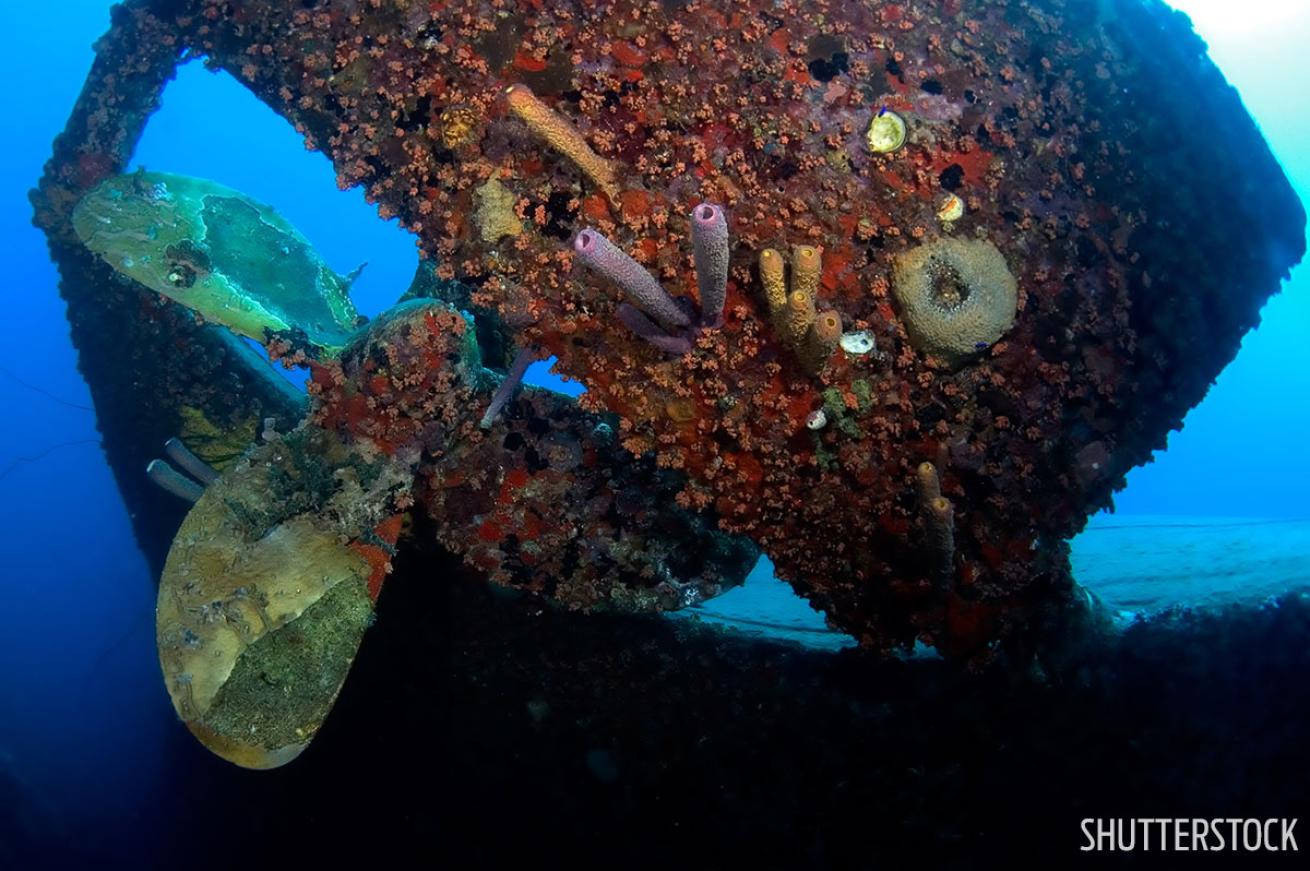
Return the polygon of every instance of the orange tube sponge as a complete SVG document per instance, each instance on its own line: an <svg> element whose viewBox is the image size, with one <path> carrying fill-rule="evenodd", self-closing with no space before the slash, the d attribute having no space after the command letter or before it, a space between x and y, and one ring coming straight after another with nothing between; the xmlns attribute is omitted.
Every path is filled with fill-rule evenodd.
<svg viewBox="0 0 1310 871"><path fill-rule="evenodd" d="M522 121L538 136L571 161L612 200L617 200L618 190L614 165L594 152L577 128L561 115L537 98L530 88L521 84L513 84L505 90L505 98L510 111Z"/></svg>
<svg viewBox="0 0 1310 871"><path fill-rule="evenodd" d="M791 284L793 293L798 291L805 293L812 299L816 298L822 268L820 251L812 246L796 246L793 251L792 272L792 279Z"/></svg>
<svg viewBox="0 0 1310 871"><path fill-rule="evenodd" d="M789 283L784 274L783 257L772 248L761 250L758 262L761 281L771 320L783 343L792 349L805 369L813 375L821 371L842 339L842 324L840 315L833 311L816 313L817 294L822 268L820 250L812 246L800 245L793 248Z"/></svg>
<svg viewBox="0 0 1310 871"><path fill-rule="evenodd" d="M815 305L813 295L793 289L787 300L787 306L779 326L785 342L794 349L799 349L802 342L815 318Z"/></svg>
<svg viewBox="0 0 1310 871"><path fill-rule="evenodd" d="M923 462L916 469L916 480L919 504L926 510L936 498L941 497L940 481L936 466L930 462Z"/></svg>
<svg viewBox="0 0 1310 871"><path fill-rule="evenodd" d="M779 320L787 304L787 291L783 259L779 252L773 249L764 249L759 256L759 271L770 316L775 322Z"/></svg>

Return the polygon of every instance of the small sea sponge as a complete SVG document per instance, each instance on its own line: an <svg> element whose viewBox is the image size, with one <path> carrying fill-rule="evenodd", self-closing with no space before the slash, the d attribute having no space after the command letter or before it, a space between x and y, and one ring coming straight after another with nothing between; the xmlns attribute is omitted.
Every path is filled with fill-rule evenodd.
<svg viewBox="0 0 1310 871"><path fill-rule="evenodd" d="M954 367L996 341L1012 326L1017 312L1017 284L1000 251L989 241L940 238L898 256L894 267L893 290L911 342L918 351L939 357Z"/></svg>
<svg viewBox="0 0 1310 871"><path fill-rule="evenodd" d="M514 211L516 196L497 179L493 177L474 191L475 208L474 217L483 242L494 243L507 236L512 237L519 236L523 232L522 222Z"/></svg>

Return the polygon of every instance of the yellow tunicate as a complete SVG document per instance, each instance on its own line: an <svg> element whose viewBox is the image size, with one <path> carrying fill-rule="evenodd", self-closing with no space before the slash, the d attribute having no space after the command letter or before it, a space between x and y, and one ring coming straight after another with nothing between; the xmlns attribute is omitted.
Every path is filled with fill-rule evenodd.
<svg viewBox="0 0 1310 871"><path fill-rule="evenodd" d="M866 134L866 143L871 152L885 154L897 151L905 144L907 133L906 123L902 117L883 107L872 119Z"/></svg>
<svg viewBox="0 0 1310 871"><path fill-rule="evenodd" d="M963 216L965 207L961 198L954 194L948 193L936 213L937 218L944 223L951 223L957 220Z"/></svg>

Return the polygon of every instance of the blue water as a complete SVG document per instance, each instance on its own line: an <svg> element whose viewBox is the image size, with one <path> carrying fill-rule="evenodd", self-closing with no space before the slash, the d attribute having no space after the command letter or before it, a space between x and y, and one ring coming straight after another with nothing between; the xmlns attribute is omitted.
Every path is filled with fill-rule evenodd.
<svg viewBox="0 0 1310 871"><path fill-rule="evenodd" d="M5 243L5 315L0 321L0 401L9 411L0 434L0 561L6 618L0 631L0 770L10 769L22 785L32 810L81 838L111 840L131 835L131 822L158 800L164 775L152 750L177 725L157 674L152 629L154 586L135 547L125 511L96 443L95 419L71 344L44 239L32 226L25 193L34 184L91 62L90 44L108 25L106 0L66 0L48 4L4 3L0 23L11 37L0 60L0 80L8 83L0 226ZM1121 517L1154 515L1294 520L1309 517L1310 465L1299 461L1310 424L1310 387L1303 376L1310 323L1310 272L1303 266L1265 310L1263 324L1245 339L1240 354L1154 463L1133 472L1117 501ZM338 191L327 159L307 150L291 128L231 80L192 64L167 90L163 109L152 119L135 161L153 169L209 177L277 206L342 273L369 262L355 289L356 304L365 314L377 314L407 287L417 260L414 238L391 222L380 221L358 191ZM1304 2L1228 4L1221 0L1180 2L1194 8L1217 61L1241 92L1302 197L1310 200L1310 95L1299 83L1310 80L1310 10ZM539 383L557 384L540 364L532 374ZM1244 10L1241 19L1224 12L1237 4Z"/></svg>

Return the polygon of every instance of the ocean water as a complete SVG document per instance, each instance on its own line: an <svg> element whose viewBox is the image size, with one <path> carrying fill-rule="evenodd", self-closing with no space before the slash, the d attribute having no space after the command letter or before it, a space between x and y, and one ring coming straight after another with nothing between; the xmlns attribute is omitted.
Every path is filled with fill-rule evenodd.
<svg viewBox="0 0 1310 871"><path fill-rule="evenodd" d="M137 548L122 499L99 446L95 413L73 349L56 276L27 200L90 67L93 41L109 24L109 3L99 0L42 4L5 3L0 18L12 38L0 59L8 97L0 211L7 254L5 316L0 319L0 401L9 412L0 434L0 582L7 617L0 632L0 859L56 867L86 861L141 868L162 860L136 851L144 839L166 840L156 830L160 808L188 787L172 748L183 733L161 683L154 645L155 579ZM1302 264L1263 309L1261 325L1246 336L1239 354L1152 462L1131 472L1113 513L1099 514L1071 544L1075 577L1102 600L1123 624L1177 607L1219 609L1234 603L1253 606L1310 584L1310 464L1304 462L1310 403L1305 357L1310 327L1310 271ZM134 156L133 166L210 178L277 207L341 273L368 263L351 292L360 313L376 317L409 286L418 258L414 237L392 221L381 220L358 189L338 191L329 162L235 80L193 62L171 83ZM1310 201L1310 69L1310 4L1296 0L1177 0L1209 45L1212 57L1241 95L1302 201ZM734 633L833 654L854 645L771 574L765 560L743 587L675 617ZM576 395L582 387L561 381L539 362L526 380ZM592 769L608 772L606 759L594 757ZM1204 184L1204 178L1180 176L1179 184ZM240 844L239 835L222 834L222 843ZM1205 130L1179 130L1178 136L1204 136ZM303 371L284 374L303 384Z"/></svg>

